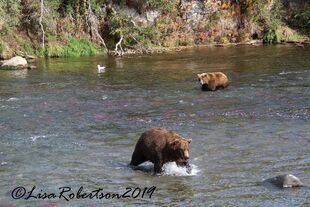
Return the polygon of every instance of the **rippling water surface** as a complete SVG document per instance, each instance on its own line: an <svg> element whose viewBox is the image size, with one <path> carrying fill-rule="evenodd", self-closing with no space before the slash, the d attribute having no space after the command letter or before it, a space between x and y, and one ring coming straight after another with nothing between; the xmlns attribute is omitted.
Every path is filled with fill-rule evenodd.
<svg viewBox="0 0 310 207"><path fill-rule="evenodd" d="M137 205L176 206L310 206L310 190L305 188L281 190L266 188L256 183L279 174L291 173L297 176L305 183L310 185L310 47L301 48L292 46L261 47L208 48L150 56L135 56L120 58L95 57L71 59L58 59L40 60L35 63L38 68L30 71L0 71L0 203L5 206L131 206ZM147 163L139 170L135 171L127 167L136 142L142 132L152 127L164 127L192 140L190 155L196 174L191 176L182 176L182 172L172 165L165 168L168 173L162 176L152 176L152 164ZM104 192L122 193L126 191L126 187L157 187L151 198L101 199L74 199L68 202L63 199L59 200L11 199L11 191L18 186L23 186L30 191L33 185L37 187L36 193L57 193L59 187L68 186L77 191L81 185L87 193L102 187ZM233 80L229 88L215 92L202 92L195 74L210 71L223 71ZM96 70L97 64L107 65L107 72L98 75Z"/></svg>

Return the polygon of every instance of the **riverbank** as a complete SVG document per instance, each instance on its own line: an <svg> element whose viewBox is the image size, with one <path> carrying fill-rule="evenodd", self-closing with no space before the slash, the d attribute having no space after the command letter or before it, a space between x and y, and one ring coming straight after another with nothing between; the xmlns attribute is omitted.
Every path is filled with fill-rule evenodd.
<svg viewBox="0 0 310 207"><path fill-rule="evenodd" d="M246 44L257 41L266 44L277 44L283 42L309 42L310 27L308 22L310 17L310 3L303 0L297 2L290 0L247 0L238 2L227 0L208 1L194 0L168 0L150 1L129 0L118 2L106 0L101 2L83 1L47 1L41 0L41 5L31 0L24 0L20 2L0 2L0 59L7 59L17 55L21 56L34 55L41 57L75 57L93 55L104 53L116 55L129 54L141 54L158 53L177 48L205 45L223 45Z"/></svg>
<svg viewBox="0 0 310 207"><path fill-rule="evenodd" d="M38 48L34 48L30 46L31 42L24 42L20 45L12 43L13 47L7 46L2 42L1 52L0 56L0 60L4 60L9 59L15 56L21 56L27 59L34 59L40 57L49 57L53 58L64 57L74 57L95 55L104 54L115 56L131 55L138 54L156 54L170 52L178 52L188 48L207 47L223 47L245 45L250 45L257 46L269 44L270 43L265 43L263 39L257 40L251 40L247 42L228 42L224 43L220 42L212 42L205 44L189 44L185 46L169 46L171 47L156 46L133 48L129 48L125 47L124 49L120 50L101 48L100 46L85 39L78 39L72 38L67 44L63 45L58 44L54 45L50 45L44 52L39 44ZM301 46L310 44L310 39L305 36L302 38L293 38L281 39L273 44L294 44L298 46Z"/></svg>
<svg viewBox="0 0 310 207"><path fill-rule="evenodd" d="M110 51L106 52L108 53L102 53L101 55L105 55L106 54L110 56L116 56L118 57L136 55L150 55L166 53L182 52L186 50L198 48L219 47L230 47L249 46L260 47L265 46L268 44L264 44L263 41L259 40L253 40L253 41L241 43L229 43L223 44L217 43L202 45L183 46L166 48L149 48L131 49L125 48L122 52ZM37 68L31 64L38 58L40 58L39 56L31 55L22 55L19 57L25 58L28 62L27 66L25 67L0 67L0 70L5 70L9 69L13 70L18 69L27 69L29 70ZM306 45L310 45L310 41L282 41L276 44L279 45L294 45L297 47L305 47ZM3 60L0 60L0 65L4 63L7 59ZM101 53L97 54L95 55L99 55ZM62 56L57 56L60 57Z"/></svg>
<svg viewBox="0 0 310 207"><path fill-rule="evenodd" d="M264 44L262 40L252 40L254 41L239 43L227 43L223 44L219 43L212 43L204 45L181 46L177 47L163 48L150 48L130 49L126 49L122 51L124 52L116 51L118 52L113 51L109 51L107 55L116 56L137 55L137 54L141 55L142 54L157 54L166 53L177 52L181 52L188 49L198 48L211 47L228 47L249 46L256 46L254 47L267 45L269 44ZM310 41L297 41L290 40L286 41L282 41L276 44L280 45L284 45L288 44L297 46L298 47L303 47L307 45L310 45Z"/></svg>

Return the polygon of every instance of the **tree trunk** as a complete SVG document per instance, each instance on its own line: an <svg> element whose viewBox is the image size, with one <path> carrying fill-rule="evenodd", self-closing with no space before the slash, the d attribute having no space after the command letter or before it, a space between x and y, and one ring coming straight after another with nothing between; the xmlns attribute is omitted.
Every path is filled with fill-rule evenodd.
<svg viewBox="0 0 310 207"><path fill-rule="evenodd" d="M86 19L87 26L88 24L90 34L92 38L95 36L96 36L104 47L106 50L107 48L107 47L104 40L99 33L98 28L98 20L94 13L93 12L91 6L91 0L88 0L87 21Z"/></svg>
<svg viewBox="0 0 310 207"><path fill-rule="evenodd" d="M119 42L116 43L115 50L115 54L119 55L117 56L122 56L123 54L123 50L121 45L122 39L123 41L123 36L121 36ZM120 47L120 54L118 51L118 47Z"/></svg>

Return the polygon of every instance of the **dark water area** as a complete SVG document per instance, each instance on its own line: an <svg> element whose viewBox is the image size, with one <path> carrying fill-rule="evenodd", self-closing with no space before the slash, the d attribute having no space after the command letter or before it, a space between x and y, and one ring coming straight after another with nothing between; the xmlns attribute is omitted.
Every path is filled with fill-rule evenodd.
<svg viewBox="0 0 310 207"><path fill-rule="evenodd" d="M285 173L291 173L297 176L305 183L310 185L310 47L281 46L208 48L186 50L179 53L162 54L150 56L132 56L120 58L110 58L103 56L76 58L39 60L34 63L38 69L27 71L0 71L0 204L7 206L150 206L310 206L310 190L305 188L279 190L266 188L256 183L268 178ZM144 131L153 127L163 127L193 140L190 149L190 162L199 171L191 176L179 176L171 175L155 176L147 170L133 170L127 166L137 140ZM77 191L82 185L87 193L102 187L104 192L122 193L126 191L126 187L141 188L156 186L153 197L117 199L73 199L68 202L63 199L24 199L14 200L11 196L12 189L23 185L29 192L33 185L37 187L36 192L59 193L59 187L68 186ZM214 92L201 91L196 73L222 71L233 81L227 89ZM102 74L97 73L97 64L106 65L106 72ZM144 168L151 170L152 164L146 163Z"/></svg>

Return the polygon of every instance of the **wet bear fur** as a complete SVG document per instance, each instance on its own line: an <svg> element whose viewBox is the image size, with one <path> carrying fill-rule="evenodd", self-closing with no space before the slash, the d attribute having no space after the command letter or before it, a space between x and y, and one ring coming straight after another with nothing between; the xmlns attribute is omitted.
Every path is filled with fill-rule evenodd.
<svg viewBox="0 0 310 207"><path fill-rule="evenodd" d="M137 166L142 163L148 161L152 162L154 165L154 173L161 173L163 165L168 162L172 162L175 161L178 166L187 166L187 172L191 171L189 163L189 146L191 142L191 139L186 139L180 136L173 131L168 131L162 128L153 128L148 130L141 135L135 147L130 164L133 166Z"/></svg>
<svg viewBox="0 0 310 207"><path fill-rule="evenodd" d="M205 73L197 74L199 82L201 83L201 89L205 91L214 91L218 89L223 89L227 87L230 83L230 82L225 74L221 72L211 72L209 73Z"/></svg>

